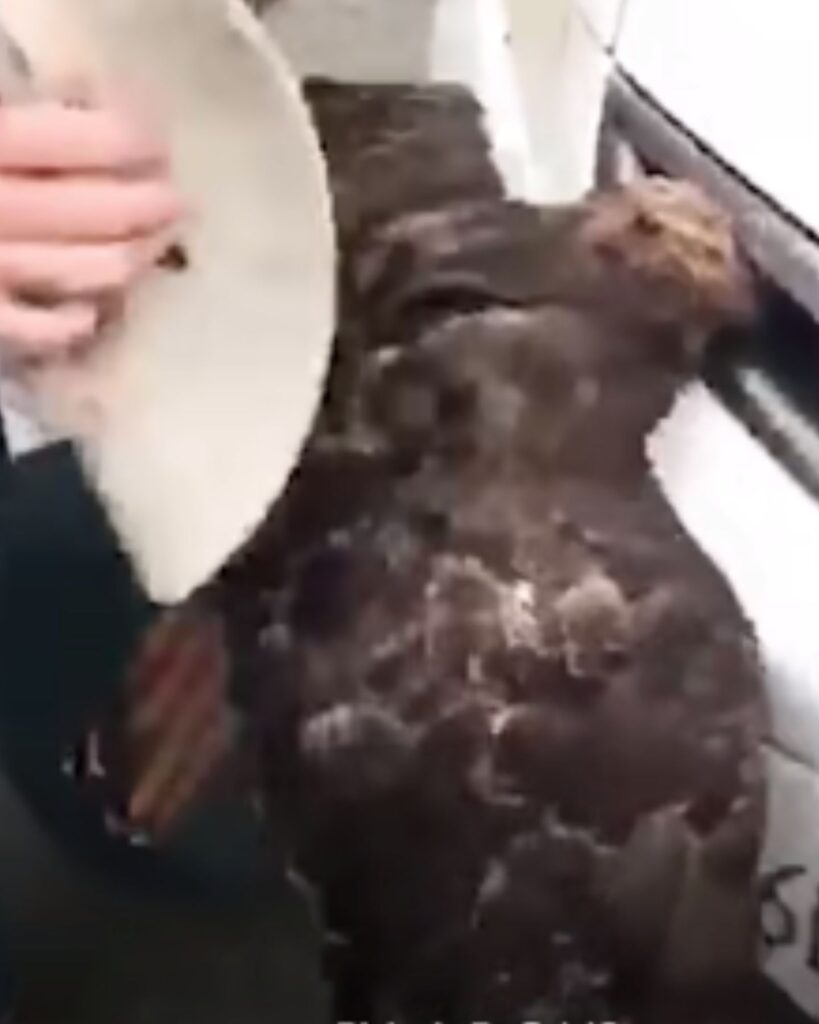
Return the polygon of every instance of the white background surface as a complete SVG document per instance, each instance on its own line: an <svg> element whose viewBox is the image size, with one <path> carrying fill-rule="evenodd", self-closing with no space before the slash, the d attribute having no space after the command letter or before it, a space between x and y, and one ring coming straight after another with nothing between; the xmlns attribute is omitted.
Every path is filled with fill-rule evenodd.
<svg viewBox="0 0 819 1024"><path fill-rule="evenodd" d="M799 762L773 750L769 752L768 773L770 788L770 810L768 840L762 861L763 876L783 868L794 873L785 876L776 888L777 904L766 902L763 906L763 932L782 938L784 929L792 930L792 943L770 946L764 956L766 972L786 991L790 992L812 1019L819 1019L819 975L814 965L819 935L819 831L816 827L817 808L819 804L819 775Z"/></svg>
<svg viewBox="0 0 819 1024"><path fill-rule="evenodd" d="M613 45L623 5L628 0L577 0L579 9L598 39L607 47Z"/></svg>
<svg viewBox="0 0 819 1024"><path fill-rule="evenodd" d="M819 228L819 1L807 0L628 0L617 60L668 109L767 194L773 197L811 228Z"/></svg>
<svg viewBox="0 0 819 1024"><path fill-rule="evenodd" d="M536 165L536 190L532 197L547 202L573 201L593 185L597 135L601 119L606 82L611 63L600 40L593 32L588 15L570 0L505 0L509 29L509 48L525 118L532 155ZM598 27L606 31L599 17L604 7L596 7ZM611 3L620 0L602 0L611 16Z"/></svg>

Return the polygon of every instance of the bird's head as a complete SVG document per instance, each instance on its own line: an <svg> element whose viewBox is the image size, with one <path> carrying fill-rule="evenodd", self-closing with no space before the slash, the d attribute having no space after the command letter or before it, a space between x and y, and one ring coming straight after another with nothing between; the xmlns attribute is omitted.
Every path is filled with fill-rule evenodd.
<svg viewBox="0 0 819 1024"><path fill-rule="evenodd" d="M689 355L699 357L708 338L720 327L750 321L755 313L755 293L751 269L741 253L730 217L695 184L652 176L627 186L592 195L581 207L574 231L575 260L584 267L590 291L585 300L598 303L602 314L640 329L665 328L667 337L673 333L684 340Z"/></svg>

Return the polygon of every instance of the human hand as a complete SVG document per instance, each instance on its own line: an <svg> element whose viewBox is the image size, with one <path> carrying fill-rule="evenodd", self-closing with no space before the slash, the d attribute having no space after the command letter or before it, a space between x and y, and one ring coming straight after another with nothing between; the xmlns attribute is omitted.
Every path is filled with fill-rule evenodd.
<svg viewBox="0 0 819 1024"><path fill-rule="evenodd" d="M228 697L228 663L223 631L216 617L199 608L168 613L150 632L134 664L129 683L129 709L126 733L134 768L128 811L129 823L160 839L205 789L227 757L233 743L234 723Z"/></svg>
<svg viewBox="0 0 819 1024"><path fill-rule="evenodd" d="M122 298L129 287L170 248L169 234L181 216L181 203L170 181L168 157L161 140L135 119L114 106L72 106L52 101L0 107L0 355L24 360L56 354L95 335L108 303Z"/></svg>

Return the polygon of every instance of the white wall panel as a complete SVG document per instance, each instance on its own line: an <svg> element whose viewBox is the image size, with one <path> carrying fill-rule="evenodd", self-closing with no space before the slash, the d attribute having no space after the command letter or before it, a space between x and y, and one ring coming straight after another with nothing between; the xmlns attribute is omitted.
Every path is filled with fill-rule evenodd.
<svg viewBox="0 0 819 1024"><path fill-rule="evenodd" d="M623 5L623 0L576 0L579 8L591 29L601 43L608 48L614 41Z"/></svg>
<svg viewBox="0 0 819 1024"><path fill-rule="evenodd" d="M618 47L618 61L668 110L765 193L779 202L805 224L819 231L819 11L818 0L661 0L629 0Z"/></svg>

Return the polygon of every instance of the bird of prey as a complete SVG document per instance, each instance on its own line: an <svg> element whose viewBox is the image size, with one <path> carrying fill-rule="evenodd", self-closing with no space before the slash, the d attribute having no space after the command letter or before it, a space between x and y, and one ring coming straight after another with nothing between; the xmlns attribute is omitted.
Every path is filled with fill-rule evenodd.
<svg viewBox="0 0 819 1024"><path fill-rule="evenodd" d="M725 581L681 525L652 474L645 443L699 367L706 348L754 317L754 284L725 215L694 185L654 177L562 207L542 209L508 200L494 171L477 104L457 87L345 86L324 81L308 87L331 167L342 249L340 329L324 407L289 490L251 545L200 598L218 618L268 817L283 826L293 864L315 892L322 910L339 1020L427 1024L618 1021L652 1024L759 1020L754 877L765 809L759 744L766 728L765 690L752 632ZM182 757L164 793L185 794L205 774L190 743L187 770ZM151 801L144 793L135 815L151 822Z"/></svg>

